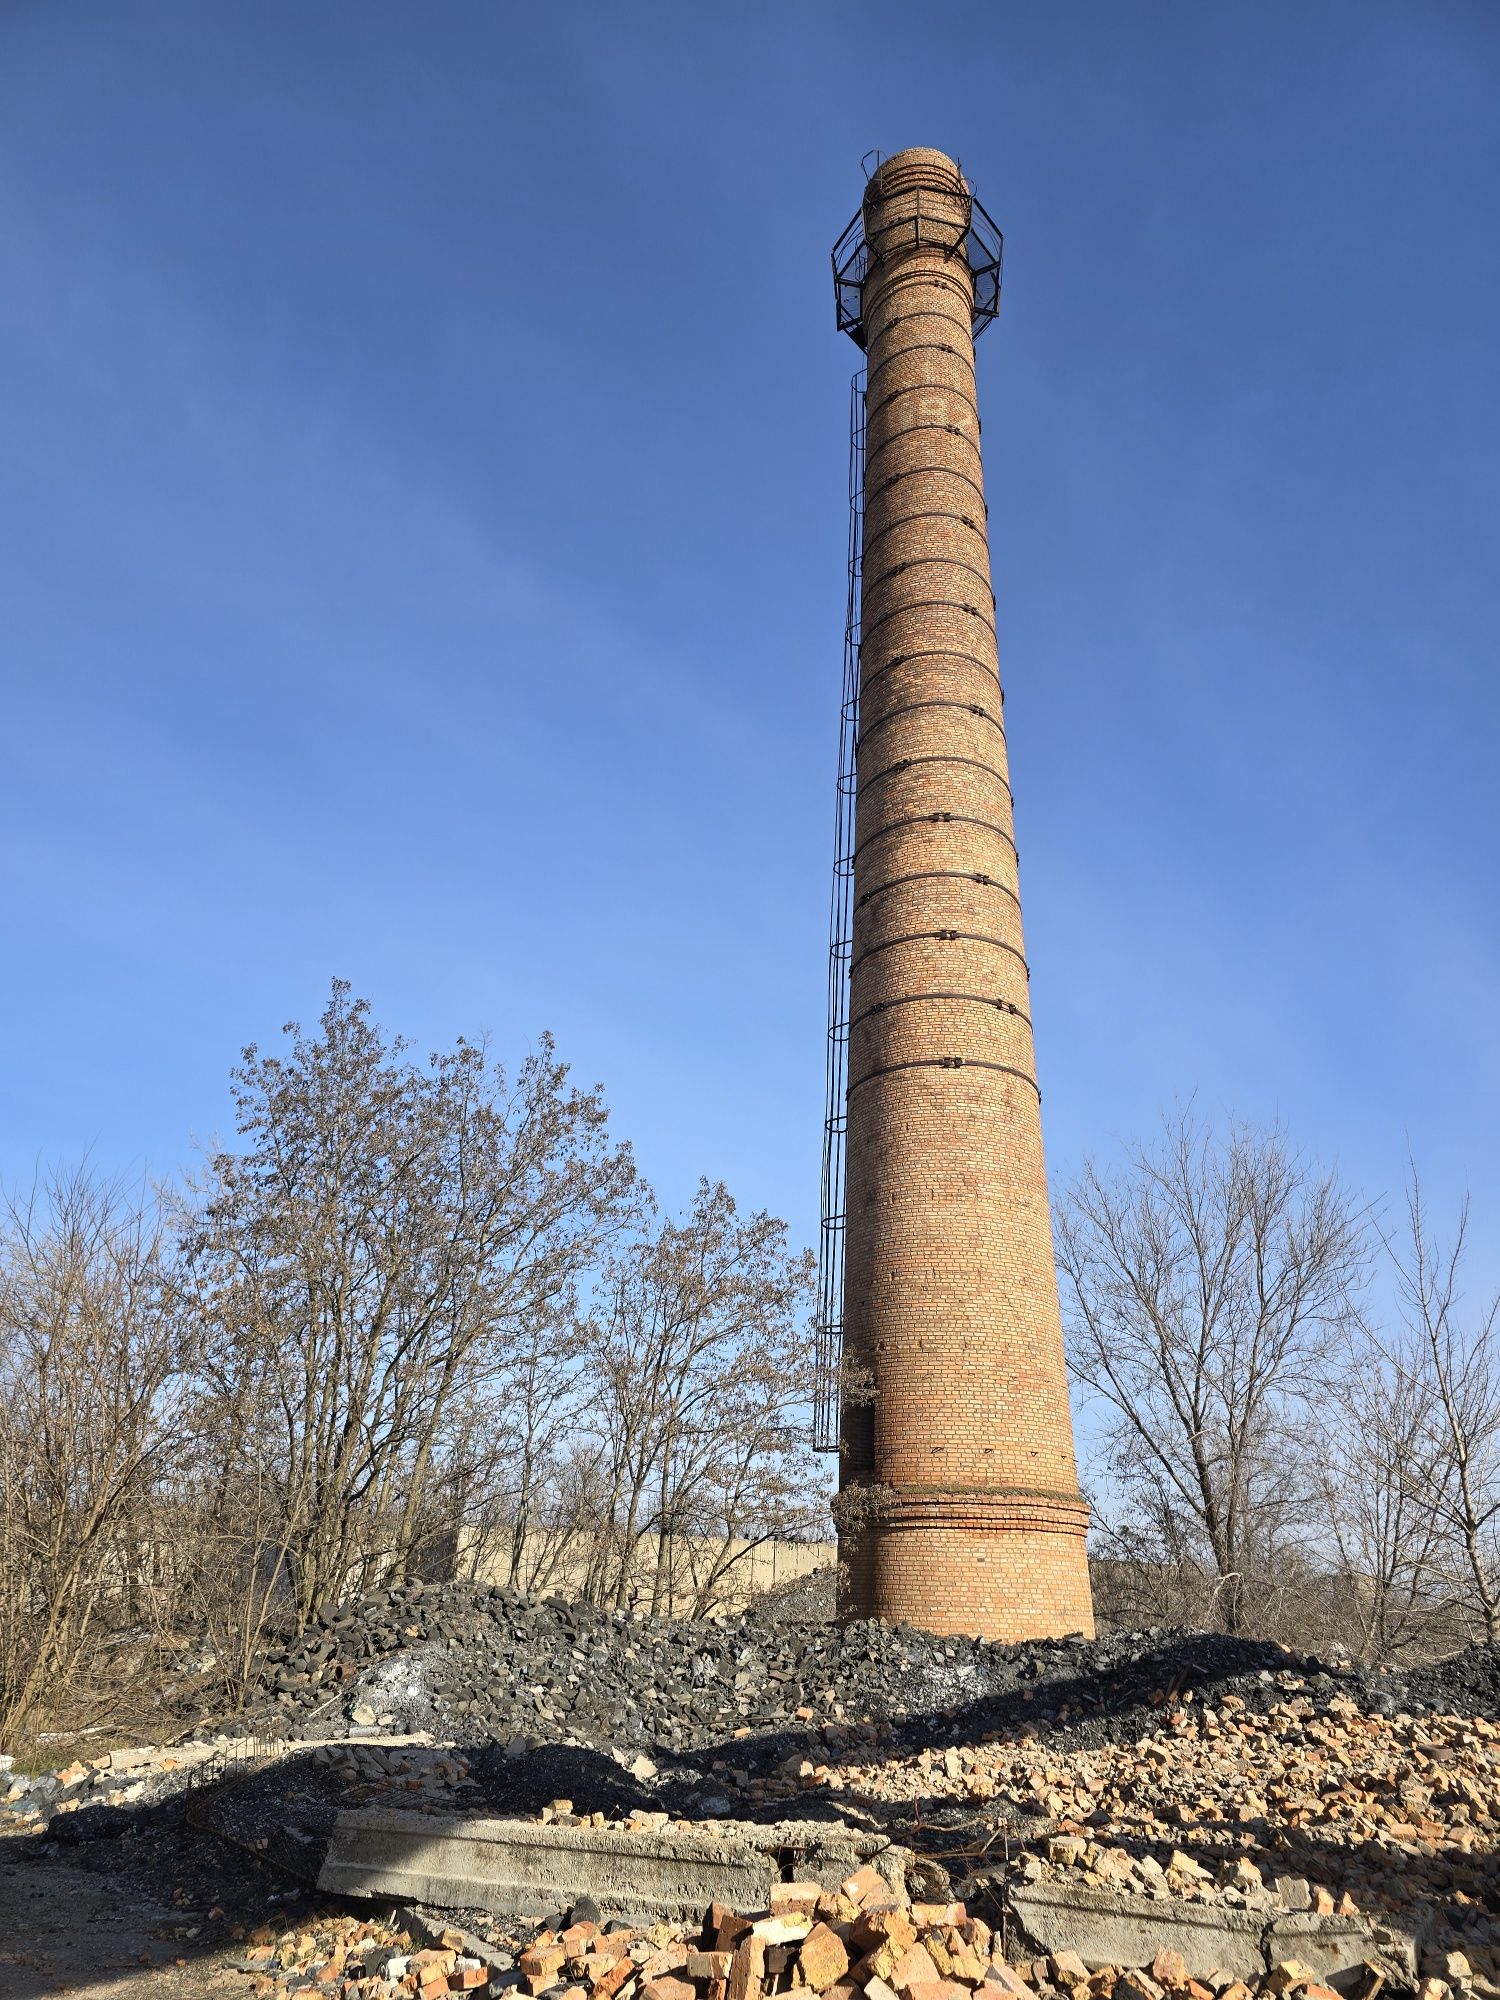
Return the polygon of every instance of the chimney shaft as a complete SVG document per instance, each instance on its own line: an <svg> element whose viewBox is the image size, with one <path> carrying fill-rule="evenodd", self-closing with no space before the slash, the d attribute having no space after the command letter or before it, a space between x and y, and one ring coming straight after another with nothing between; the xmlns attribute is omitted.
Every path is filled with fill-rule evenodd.
<svg viewBox="0 0 1500 2000"><path fill-rule="evenodd" d="M1076 1475L1046 1183L989 559L974 363L975 274L970 261L971 195L955 163L939 152L912 148L878 166L863 198L865 265L854 331L867 353L853 939L850 959L844 1340L846 1375L841 1441L843 1612L1010 1640L1094 1629L1085 1548L1087 1517Z"/></svg>

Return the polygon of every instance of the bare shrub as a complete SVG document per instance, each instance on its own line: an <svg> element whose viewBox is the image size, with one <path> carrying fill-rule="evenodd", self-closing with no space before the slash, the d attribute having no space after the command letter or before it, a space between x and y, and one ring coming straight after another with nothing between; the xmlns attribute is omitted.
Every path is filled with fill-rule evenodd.
<svg viewBox="0 0 1500 2000"><path fill-rule="evenodd" d="M7 1197L0 1208L0 1741L19 1736L44 1702L55 1711L66 1705L94 1644L146 1616L155 1581L157 1539L151 1528L153 1495L178 1443L188 1345L171 1235L150 1194L131 1195L84 1168L51 1176L27 1194Z"/></svg>

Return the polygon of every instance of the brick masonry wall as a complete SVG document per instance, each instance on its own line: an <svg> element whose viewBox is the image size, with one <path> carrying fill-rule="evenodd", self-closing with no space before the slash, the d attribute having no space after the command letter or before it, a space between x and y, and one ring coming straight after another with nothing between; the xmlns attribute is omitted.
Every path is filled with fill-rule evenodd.
<svg viewBox="0 0 1500 2000"><path fill-rule="evenodd" d="M879 1521L844 1533L845 1611L1010 1640L1093 1628L1085 1548L1086 1512L1077 1487L1035 1075L1015 833L995 635L971 327L973 283L963 254L948 254L966 219L959 170L942 154L916 148L883 164L865 192L864 235L876 255L862 297L868 362L854 932L851 965L845 1343L851 1367L871 1385L865 1401L846 1401L841 1483L881 1489Z"/></svg>

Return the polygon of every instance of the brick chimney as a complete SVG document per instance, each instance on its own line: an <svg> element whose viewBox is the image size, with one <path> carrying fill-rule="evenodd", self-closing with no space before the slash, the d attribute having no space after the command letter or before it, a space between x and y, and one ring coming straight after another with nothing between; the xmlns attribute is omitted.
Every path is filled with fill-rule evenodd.
<svg viewBox="0 0 1500 2000"><path fill-rule="evenodd" d="M867 353L848 1067L843 1316L846 1365L841 1429L843 1612L1008 1640L1094 1630L1085 1545L1087 1514L1077 1483L1048 1202L988 545L974 360L974 324L994 313L1000 273L961 170L942 152L917 147L882 162L868 180L861 216L841 245L840 321Z"/></svg>

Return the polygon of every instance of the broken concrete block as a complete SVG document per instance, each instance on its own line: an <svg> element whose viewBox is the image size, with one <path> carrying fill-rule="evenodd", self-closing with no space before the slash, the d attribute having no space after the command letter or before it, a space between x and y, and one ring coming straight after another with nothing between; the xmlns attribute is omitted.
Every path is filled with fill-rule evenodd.
<svg viewBox="0 0 1500 2000"><path fill-rule="evenodd" d="M1158 1899L1058 1881L1016 1884L1010 1891L1011 1911L1026 1942L1052 1954L1073 1948L1090 1968L1150 1964L1152 1981L1165 1990L1184 1989L1186 1980L1213 1972L1224 1981L1265 1982L1264 1991L1274 1996L1291 1990L1298 1980L1326 1982L1371 1960L1387 1967L1407 1987L1415 1983L1416 1951L1414 1939L1357 1915L1288 1912L1275 1906L1259 1911L1220 1904Z"/></svg>
<svg viewBox="0 0 1500 2000"><path fill-rule="evenodd" d="M1270 1964L1295 1957L1307 1967L1307 1977L1326 1982L1330 1975L1359 1967L1368 1959L1384 1960L1409 1985L1415 1983L1417 1952L1415 1938L1357 1915L1325 1914L1314 1912L1274 1914L1268 1928L1267 1951Z"/></svg>
<svg viewBox="0 0 1500 2000"><path fill-rule="evenodd" d="M322 1889L344 1895L397 1898L441 1908L480 1908L501 1916L530 1916L571 1905L582 1886L613 1916L654 1920L698 1919L710 1903L733 1909L765 1909L788 1856L801 1881L834 1890L864 1863L889 1895L901 1888L911 1856L882 1837L818 1822L722 1823L713 1830L622 1830L364 1808L339 1814L319 1879ZM797 1942L811 1925L806 1917L789 1929L786 1942Z"/></svg>
<svg viewBox="0 0 1500 2000"><path fill-rule="evenodd" d="M1248 1982L1258 1981L1267 1966L1261 1947L1263 1920L1253 1913L1200 1904L1167 1901L1113 1891L1043 1882L1013 1887L1010 1896L1011 1911L1023 1935L1034 1949L1045 1954L1074 1949L1088 1967L1149 1965L1162 1949L1176 1950L1186 1966L1198 1972L1216 1966Z"/></svg>

